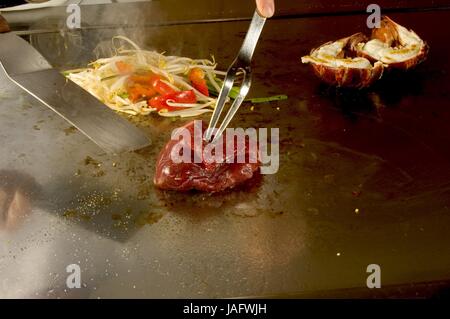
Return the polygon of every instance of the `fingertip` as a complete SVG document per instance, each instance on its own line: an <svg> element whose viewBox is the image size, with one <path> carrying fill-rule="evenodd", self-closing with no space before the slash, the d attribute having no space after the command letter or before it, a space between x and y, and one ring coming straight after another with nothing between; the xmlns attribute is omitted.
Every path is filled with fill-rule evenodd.
<svg viewBox="0 0 450 319"><path fill-rule="evenodd" d="M274 5L274 1L272 0L256 0L257 4L258 12L263 16L267 18L271 18L274 14L275 10Z"/></svg>
<svg viewBox="0 0 450 319"><path fill-rule="evenodd" d="M274 14L274 9L272 8L266 8L264 11L263 15L267 18L271 18Z"/></svg>

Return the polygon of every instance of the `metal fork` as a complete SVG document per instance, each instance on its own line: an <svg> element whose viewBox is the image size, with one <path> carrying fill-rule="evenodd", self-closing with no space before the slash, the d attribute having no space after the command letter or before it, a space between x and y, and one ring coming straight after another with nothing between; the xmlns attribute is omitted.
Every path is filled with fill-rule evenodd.
<svg viewBox="0 0 450 319"><path fill-rule="evenodd" d="M251 84L251 62L254 51L259 38L266 20L266 18L262 17L256 9L254 14L248 31L245 38L242 46L237 56L229 68L226 75L220 92L218 97L216 106L213 112L205 137L206 142L210 142L214 143L221 135L227 127L241 105L249 91ZM243 78L239 93L218 129L216 127L230 92L236 79L238 72L243 73ZM214 139L211 142L211 138L214 133Z"/></svg>

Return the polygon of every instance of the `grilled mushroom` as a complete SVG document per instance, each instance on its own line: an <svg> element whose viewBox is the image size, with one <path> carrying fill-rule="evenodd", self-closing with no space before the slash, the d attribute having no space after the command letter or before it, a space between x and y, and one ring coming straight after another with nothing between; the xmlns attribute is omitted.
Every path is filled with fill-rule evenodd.
<svg viewBox="0 0 450 319"><path fill-rule="evenodd" d="M381 77L383 72L383 63L377 61L373 63L368 59L364 57L360 57L356 56L356 50L359 43L366 43L367 37L361 33L357 33L353 35L333 42L326 43L311 51L310 55L302 57L302 62L310 64L315 73L320 79L329 84L334 86L354 88L364 88L369 86Z"/></svg>
<svg viewBox="0 0 450 319"><path fill-rule="evenodd" d="M361 42L356 45L357 55L368 59L371 61L380 61L389 68L395 68L405 70L411 69L426 59L429 47L414 31L409 30L393 21L388 16L383 16L381 22L381 27L373 29L370 42Z"/></svg>
<svg viewBox="0 0 450 319"><path fill-rule="evenodd" d="M0 14L0 33L9 32L10 30L9 26L7 22L4 17Z"/></svg>

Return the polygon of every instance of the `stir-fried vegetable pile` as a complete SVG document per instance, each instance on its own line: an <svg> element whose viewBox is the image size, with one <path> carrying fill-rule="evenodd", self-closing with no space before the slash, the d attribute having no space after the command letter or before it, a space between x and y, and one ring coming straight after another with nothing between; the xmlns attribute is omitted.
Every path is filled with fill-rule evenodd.
<svg viewBox="0 0 450 319"><path fill-rule="evenodd" d="M159 115L168 117L175 116L187 117L200 115L206 112L211 112L215 106L216 98L209 96L219 92L225 72L216 70L216 62L206 59L193 59L185 57L169 56L152 51L144 50L128 38L121 36L115 36L112 41L121 40L126 42L131 48L120 47L116 49L117 55L109 58L101 58L89 64L89 68L71 70L64 73L68 78L88 91L112 109L134 115L146 115L156 110ZM288 97L282 96L258 99L261 102L283 99Z"/></svg>
<svg viewBox="0 0 450 319"><path fill-rule="evenodd" d="M168 56L155 52L141 49L131 40L122 36L115 36L112 41L121 39L131 45L132 49L126 49L122 47L117 49L117 55L109 58L102 58L90 63L89 68L73 70L64 73L67 77L88 91L114 110L134 115L139 114L145 115L157 110L161 116L195 116L206 112L210 112L217 99L209 96L207 81L219 92L220 86L218 76L224 76L225 72L215 70L216 65L213 61L205 59L192 59L184 57Z"/></svg>

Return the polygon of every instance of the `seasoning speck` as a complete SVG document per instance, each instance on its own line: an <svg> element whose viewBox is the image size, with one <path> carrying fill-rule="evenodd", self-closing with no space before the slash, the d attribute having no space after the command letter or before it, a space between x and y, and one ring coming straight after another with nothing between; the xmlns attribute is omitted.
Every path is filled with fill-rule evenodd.
<svg viewBox="0 0 450 319"><path fill-rule="evenodd" d="M87 156L84 160L84 164L87 165L93 165L98 167L100 164L100 162L96 160L89 156Z"/></svg>
<svg viewBox="0 0 450 319"><path fill-rule="evenodd" d="M76 132L77 132L77 131L76 127L72 126L63 130L66 136L67 136Z"/></svg>

